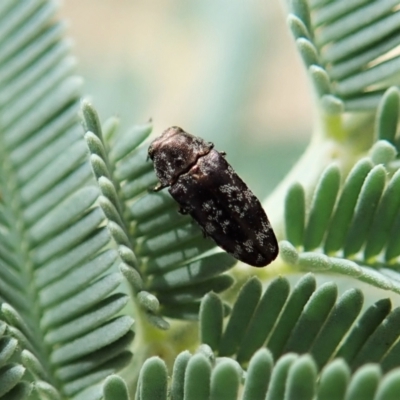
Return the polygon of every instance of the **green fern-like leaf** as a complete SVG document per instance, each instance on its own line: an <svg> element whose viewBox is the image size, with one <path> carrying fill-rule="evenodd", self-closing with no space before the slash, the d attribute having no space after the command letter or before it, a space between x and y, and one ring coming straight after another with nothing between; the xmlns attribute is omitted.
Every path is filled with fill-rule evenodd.
<svg viewBox="0 0 400 400"><path fill-rule="evenodd" d="M245 365L259 348L266 346L275 360L287 353L310 354L320 370L330 361L336 358L340 358L346 361L352 371L370 362L380 363L383 369L387 371L400 366L397 360L398 348L397 342L400 336L399 323L399 309L391 310L390 300L380 300L368 308L360 315L364 299L361 291L357 289L349 289L338 298L338 287L330 281L317 289L315 279L311 274L307 274L296 284L291 293L288 281L280 277L273 280L263 294L260 281L254 277L244 284L234 305L225 329L222 328L221 300L213 294L206 296L203 300L201 318L201 341L209 345L218 356L234 356L240 364Z"/></svg>
<svg viewBox="0 0 400 400"><path fill-rule="evenodd" d="M400 370L397 363L384 370L378 363L382 360L374 355L395 354L382 347L390 335L398 339L400 333L397 328L397 309L390 313L390 301L382 300L369 308L358 318L362 302L362 293L354 289L344 293L335 305L337 290L331 283L316 289L314 277L307 275L298 282L290 296L288 296L289 285L286 279L278 278L272 282L261 298L261 286L259 280L251 279L243 286L238 299L233 306L232 314L225 329L221 329L221 311L222 301L213 293L203 299L201 309L201 338L204 343L212 343L215 348L203 343L193 355L187 351L178 355L175 361L170 386L166 378L168 373L165 363L157 357L148 359L142 369L135 399L145 400L150 399L240 399L245 400L316 399L325 400L331 398L347 400L369 399L373 400L397 398L399 388ZM260 313L267 301L274 310L270 316L267 310L261 315L268 321L272 320L277 326L268 330ZM287 300L284 307L279 299L275 308L273 294L285 286ZM303 297L305 301L295 311L291 310ZM222 338L219 343L214 340L216 329ZM243 312L246 301L250 304L247 315ZM243 349L247 349L251 343L253 349L244 356Z"/></svg>
<svg viewBox="0 0 400 400"><path fill-rule="evenodd" d="M368 110L376 108L385 90L390 86L391 82L398 80L398 71L400 66L398 57L390 53L400 42L400 37L396 34L400 21L398 12L396 8L398 0L386 0L378 2L333 2L298 0L292 0L290 4L291 13L288 20L298 48L323 106L331 112Z"/></svg>
<svg viewBox="0 0 400 400"><path fill-rule="evenodd" d="M133 338L131 317L118 314L127 303L129 297L118 290L122 277L116 268L119 263L117 251L107 248L110 241L108 229L104 227L105 215L96 203L99 193L92 175L78 114L81 80L73 75L74 61L69 55L69 43L63 39L64 25L55 19L57 2L36 0L27 2L3 1L0 8L0 111L1 115L0 154L2 165L0 176L0 300L1 346L0 399L46 398L53 399L72 398L127 364L132 357L127 348ZM94 394L85 398L98 398Z"/></svg>
<svg viewBox="0 0 400 400"><path fill-rule="evenodd" d="M400 288L397 276L398 264L397 259L400 253L397 236L400 213L399 171L395 169L397 152L396 148L384 139L374 145L370 152L370 157L361 159L353 168L341 186L341 173L336 165L329 166L322 175L315 189L311 203L306 211L305 200L305 193L302 187L296 184L291 187L287 195L285 207L286 213L286 236L289 243L281 242L281 254L284 260L303 269L317 271L338 273L351 276L378 287L399 293Z"/></svg>

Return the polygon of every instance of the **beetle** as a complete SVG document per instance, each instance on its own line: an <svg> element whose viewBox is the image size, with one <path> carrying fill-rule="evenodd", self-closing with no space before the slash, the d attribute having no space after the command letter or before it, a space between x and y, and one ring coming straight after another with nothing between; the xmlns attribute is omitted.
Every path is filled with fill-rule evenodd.
<svg viewBox="0 0 400 400"><path fill-rule="evenodd" d="M278 244L274 233L267 216L260 202L226 160L225 153L215 150L213 144L186 132L178 127L174 126L167 129L149 145L148 157L153 161L156 174L160 182L153 190L157 191L169 187L168 191L180 206L180 213L189 214L201 227L205 235L210 237L222 248L237 259L252 266L260 267L268 265L278 256Z"/></svg>

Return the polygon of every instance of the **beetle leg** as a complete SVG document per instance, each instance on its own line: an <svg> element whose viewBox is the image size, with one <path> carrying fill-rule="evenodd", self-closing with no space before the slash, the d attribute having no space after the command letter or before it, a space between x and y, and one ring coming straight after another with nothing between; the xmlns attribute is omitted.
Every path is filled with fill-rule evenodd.
<svg viewBox="0 0 400 400"><path fill-rule="evenodd" d="M169 185L163 185L160 183L156 183L158 184L154 187L149 189L151 190L149 191L157 192L163 189Z"/></svg>

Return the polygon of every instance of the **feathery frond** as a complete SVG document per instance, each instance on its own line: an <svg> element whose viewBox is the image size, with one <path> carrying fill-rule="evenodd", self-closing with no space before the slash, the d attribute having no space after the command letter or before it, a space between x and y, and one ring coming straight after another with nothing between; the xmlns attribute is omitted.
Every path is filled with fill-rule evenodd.
<svg viewBox="0 0 400 400"><path fill-rule="evenodd" d="M266 346L275 360L287 353L310 354L320 370L330 361L338 357L345 360L351 370L355 370L365 364L372 362L380 363L384 371L400 366L398 359L398 344L400 336L399 323L400 309L391 310L391 303L387 299L378 301L360 314L364 299L362 292L357 289L351 289L345 292L338 298L338 287L332 282L326 283L317 288L315 279L310 273L301 278L291 292L288 281L281 277L274 279L263 293L261 283L257 278L252 278L243 285L224 329L222 327L221 301L216 294L209 294L203 299L200 317L201 342L210 346L219 357L234 357L241 365L245 365L259 348Z"/></svg>
<svg viewBox="0 0 400 400"><path fill-rule="evenodd" d="M400 293L400 281L398 257L400 253L398 234L400 211L400 173L396 166L397 149L386 140L380 140L372 148L369 156L358 161L352 169L342 185L340 169L334 164L328 167L322 175L314 191L310 205L306 206L305 193L301 185L295 184L288 190L285 207L286 233L287 242L281 242L281 255L285 261L306 270L338 273L351 276L381 288ZM391 141L396 142L392 136Z"/></svg>
<svg viewBox="0 0 400 400"><path fill-rule="evenodd" d="M339 113L343 111L364 111L376 108L383 94L388 87L399 82L400 59L396 49L400 43L399 29L400 25L400 16L397 0L384 0L375 2L365 1L353 1L349 2L312 0L291 0L288 22L298 48L315 88L316 93L324 109L331 113Z"/></svg>
<svg viewBox="0 0 400 400"><path fill-rule="evenodd" d="M117 290L123 278L115 268L119 264L117 251L107 248L110 239L102 210L96 203L99 193L92 175L78 115L81 80L73 75L75 61L69 56L69 43L62 39L65 26L54 18L57 10L56 2L38 0L26 2L4 1L0 7L0 112L1 116L0 155L2 166L0 177L0 290L1 350L0 399L23 399L29 395L51 399L70 398L127 364L132 356L127 347L133 339L132 318L118 314L127 303L129 297Z"/></svg>
<svg viewBox="0 0 400 400"><path fill-rule="evenodd" d="M287 279L278 278L272 282L261 297L261 283L256 279L250 279L243 287L233 309L226 328L222 330L222 303L218 296L211 293L202 300L201 333L202 344L194 355L187 351L180 353L175 361L170 385L167 379L168 373L165 363L157 357L150 358L143 365L135 398L139 400L156 399L240 399L244 400L317 399L324 400L328 398L357 400L362 398L374 400L396 398L399 389L400 371L397 363L378 365L382 359L397 359L396 345L389 349L399 337L397 309L391 312L389 300L381 300L370 307L358 318L362 303L362 295L360 291L352 289L342 295L336 303L337 289L331 284L323 285L317 289L314 279L310 273L298 282L291 295ZM124 384L118 380L114 389L123 392ZM276 301L274 296L282 290L284 295ZM394 339L390 344L385 341L390 338ZM245 304L250 304L245 314Z"/></svg>

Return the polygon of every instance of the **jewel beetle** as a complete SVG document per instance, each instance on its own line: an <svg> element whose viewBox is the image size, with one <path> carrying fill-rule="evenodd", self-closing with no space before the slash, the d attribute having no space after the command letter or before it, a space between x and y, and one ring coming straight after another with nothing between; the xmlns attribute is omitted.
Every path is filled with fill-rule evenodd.
<svg viewBox="0 0 400 400"><path fill-rule="evenodd" d="M153 163L159 184L153 189L157 191L167 187L171 195L179 205L181 213L190 215L201 227L205 235L210 237L222 248L237 259L252 266L260 267L268 265L278 256L278 244L274 233L267 216L260 202L225 159L225 153L215 150L213 144L188 133L177 127L171 127L166 130L149 145L148 154Z"/></svg>

